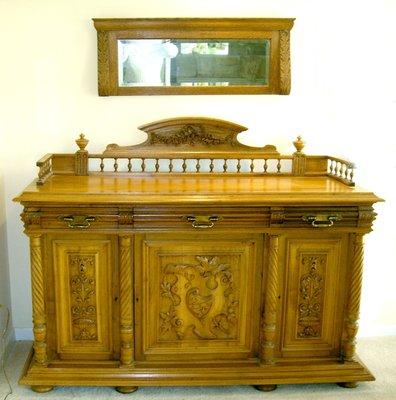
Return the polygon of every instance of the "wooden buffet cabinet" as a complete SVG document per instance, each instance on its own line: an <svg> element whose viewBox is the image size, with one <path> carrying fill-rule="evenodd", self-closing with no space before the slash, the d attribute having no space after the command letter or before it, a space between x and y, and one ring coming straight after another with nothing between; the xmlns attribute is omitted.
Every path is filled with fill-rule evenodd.
<svg viewBox="0 0 396 400"><path fill-rule="evenodd" d="M49 154L39 161L39 177L15 199L25 207L21 217L30 240L34 337L33 349L20 382L39 392L51 390L55 385L87 385L114 386L122 393L133 392L138 386L161 385L254 385L261 390L273 390L277 384L333 382L349 387L374 378L354 354L363 268L363 236L370 231L375 216L372 205L380 199L370 192L354 187L352 163L333 157L304 155L302 139L295 140L296 151L291 155L281 155L272 144L261 148L248 147L236 141L237 134L247 128L226 121L204 118L177 118L153 123L140 127L149 136L144 144L124 147L112 144L101 154L90 154L85 148L88 142L83 135L76 141L80 149L74 154Z"/></svg>

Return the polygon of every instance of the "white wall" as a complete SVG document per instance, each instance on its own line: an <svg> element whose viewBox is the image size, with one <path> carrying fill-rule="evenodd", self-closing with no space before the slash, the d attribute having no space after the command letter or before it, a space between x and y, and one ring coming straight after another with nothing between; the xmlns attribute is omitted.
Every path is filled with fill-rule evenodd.
<svg viewBox="0 0 396 400"><path fill-rule="evenodd" d="M0 42L2 60L0 64L1 89L0 104L0 131L8 144L0 149L4 166L12 304L14 323L18 337L30 334L31 320L28 245L19 220L20 206L10 201L36 174L35 161L47 152L75 152L74 140L81 131L90 138L89 151L101 152L107 143L131 144L142 140L143 135L135 130L141 124L164 118L186 115L212 116L242 124L250 128L244 139L252 144L274 143L285 153L293 152L291 143L297 134L302 134L307 143L306 151L311 154L327 153L347 157L358 164L356 179L358 183L373 190L388 201L376 207L379 214L373 233L367 237L366 263L361 322L361 334L396 334L396 292L392 289L396 278L396 263L394 221L396 198L394 193L396 141L395 137L396 85L395 72L396 2L392 0L322 0L246 0L242 1L204 0L133 1L129 0L0 0L1 29ZM96 32L91 21L91 17L297 17L292 33L292 92L290 96L137 96L101 98L97 96L96 49Z"/></svg>
<svg viewBox="0 0 396 400"><path fill-rule="evenodd" d="M14 336L14 332L10 318L11 306L8 257L7 243L6 220L4 186L4 182L1 163L0 164L0 342L2 339L3 333L5 336L5 346L8 347L8 345L12 340ZM2 351L0 351L0 364L2 357ZM0 350L2 350L2 344L0 343ZM2 144L0 139L0 148Z"/></svg>

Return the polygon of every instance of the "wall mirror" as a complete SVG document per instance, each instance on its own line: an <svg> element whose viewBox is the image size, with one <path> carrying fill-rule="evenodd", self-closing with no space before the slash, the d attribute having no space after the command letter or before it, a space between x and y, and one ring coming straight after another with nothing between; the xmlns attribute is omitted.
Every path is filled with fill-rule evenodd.
<svg viewBox="0 0 396 400"><path fill-rule="evenodd" d="M119 95L190 94L290 94L290 31L293 25L293 19L186 19L93 19L98 37L98 90L100 96Z"/></svg>

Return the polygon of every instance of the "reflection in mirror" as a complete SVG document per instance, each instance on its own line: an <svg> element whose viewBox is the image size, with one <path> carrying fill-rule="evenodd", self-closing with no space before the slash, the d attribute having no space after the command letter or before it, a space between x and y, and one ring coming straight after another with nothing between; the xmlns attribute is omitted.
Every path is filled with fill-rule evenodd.
<svg viewBox="0 0 396 400"><path fill-rule="evenodd" d="M200 40L188 39L184 40L174 39L170 40L158 39L124 39L118 41L118 72L119 86L127 87L140 86L239 86L250 85L265 86L269 84L270 39L232 39Z"/></svg>

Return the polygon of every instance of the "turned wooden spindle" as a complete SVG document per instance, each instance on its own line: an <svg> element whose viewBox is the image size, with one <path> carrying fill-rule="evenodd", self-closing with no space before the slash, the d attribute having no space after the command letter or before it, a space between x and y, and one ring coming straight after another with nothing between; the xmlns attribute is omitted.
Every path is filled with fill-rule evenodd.
<svg viewBox="0 0 396 400"><path fill-rule="evenodd" d="M264 173L267 173L268 167L268 160L266 159L264 159L264 163L263 168Z"/></svg>
<svg viewBox="0 0 396 400"><path fill-rule="evenodd" d="M213 172L214 168L214 162L213 164L214 159L210 159L210 163L209 168L210 166L210 172Z"/></svg>

